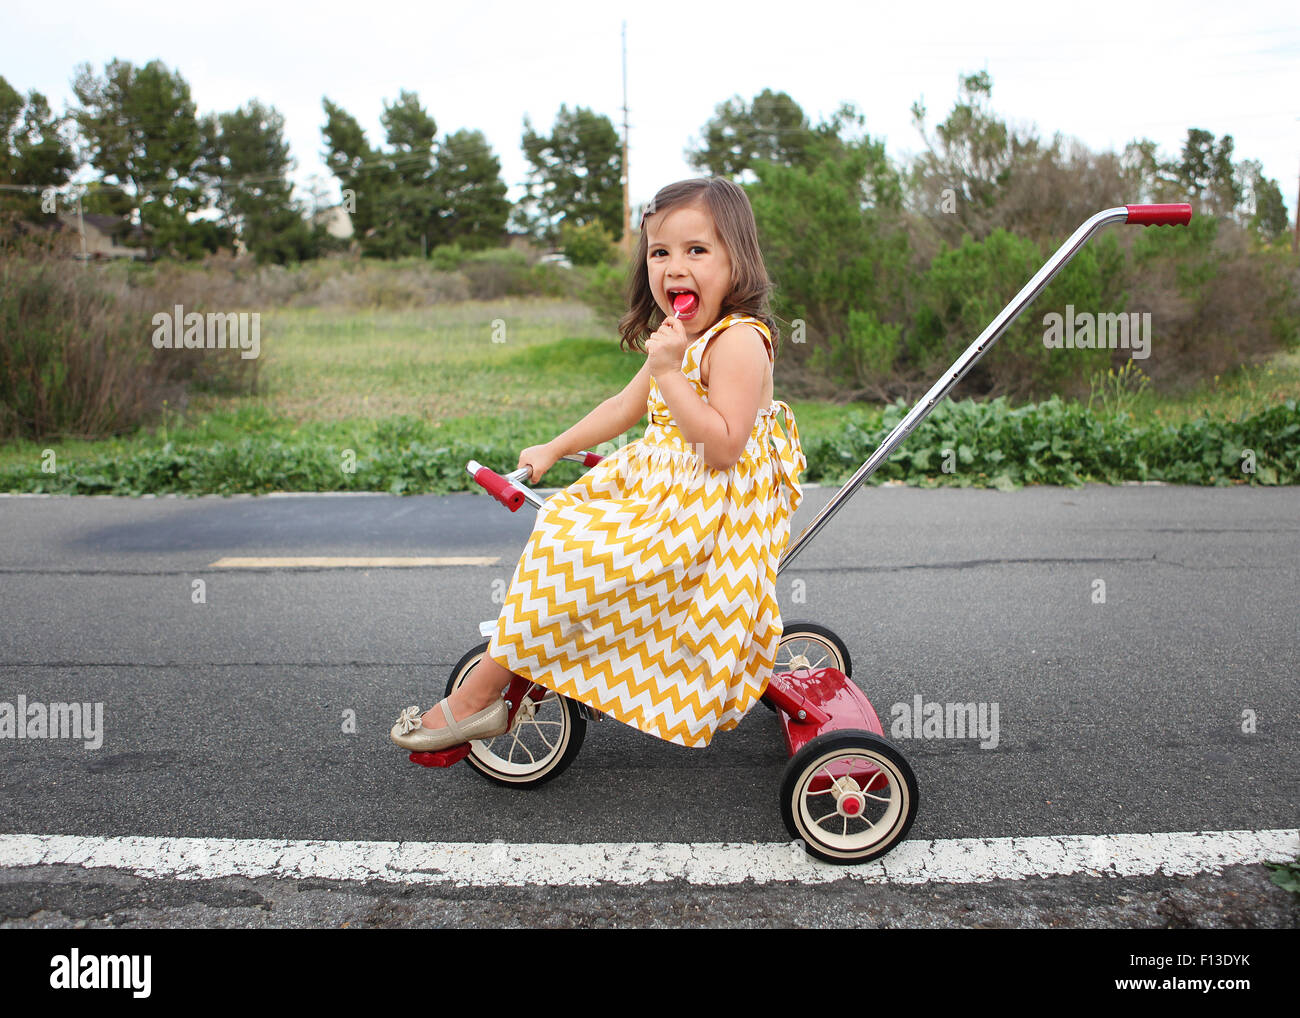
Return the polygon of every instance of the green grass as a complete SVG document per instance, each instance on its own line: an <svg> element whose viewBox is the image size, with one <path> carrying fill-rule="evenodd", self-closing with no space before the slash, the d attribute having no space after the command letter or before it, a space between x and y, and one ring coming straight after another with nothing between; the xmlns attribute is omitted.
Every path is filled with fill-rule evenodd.
<svg viewBox="0 0 1300 1018"><path fill-rule="evenodd" d="M471 457L501 468L513 468L519 449L551 439L628 383L642 363L642 355L621 351L611 330L581 304L558 299L516 298L398 311L277 310L263 315L261 389L254 397L195 396L185 408L168 407L157 426L123 438L0 445L0 490L110 491L427 490L461 490L470 483L462 464ZM1131 380L1095 403L1092 415L1069 403L1022 408L965 403L937 410L878 474L921 483L1022 484L1166 476L1188 483L1229 483L1234 450L1251 441L1264 447L1291 440L1287 413L1252 431L1229 425L1300 398L1300 352L1208 382L1176 399L1138 390ZM901 411L862 404L849 406L803 400L791 402L810 465L807 480L836 481L861 463ZM943 447L965 443L960 476L946 477L936 469ZM1293 483L1289 458L1273 452L1262 483ZM546 479L547 485L569 483L579 468L561 463ZM56 474L40 471L45 448L56 452ZM340 466L349 449L359 464L354 473ZM1143 434L1142 449L1127 450Z"/></svg>
<svg viewBox="0 0 1300 1018"><path fill-rule="evenodd" d="M297 421L412 415L432 422L501 412L581 414L626 384L640 367L640 357L621 352L584 306L560 300L520 298L488 302L467 302L423 310L343 314L313 310L272 312L263 320L264 334L273 337L263 366L264 404L279 415Z"/></svg>

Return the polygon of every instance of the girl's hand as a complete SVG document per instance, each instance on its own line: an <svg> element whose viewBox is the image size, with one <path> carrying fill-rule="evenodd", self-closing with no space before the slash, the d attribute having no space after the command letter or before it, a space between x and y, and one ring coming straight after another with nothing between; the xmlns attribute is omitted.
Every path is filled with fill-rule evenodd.
<svg viewBox="0 0 1300 1018"><path fill-rule="evenodd" d="M689 345L684 324L674 317L667 317L646 343L647 361L651 375L657 378L659 375L680 370L685 352Z"/></svg>
<svg viewBox="0 0 1300 1018"><path fill-rule="evenodd" d="M561 453L549 443L543 445L528 447L520 453L516 470L527 465L532 469L531 475L524 481L530 485L536 485L544 474L559 460Z"/></svg>

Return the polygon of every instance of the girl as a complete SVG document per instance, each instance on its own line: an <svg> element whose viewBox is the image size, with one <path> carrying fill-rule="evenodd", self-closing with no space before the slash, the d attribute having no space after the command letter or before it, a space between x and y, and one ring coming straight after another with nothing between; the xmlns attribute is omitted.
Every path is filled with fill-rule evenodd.
<svg viewBox="0 0 1300 1018"><path fill-rule="evenodd" d="M406 750L432 751L503 733L507 727L506 687L517 674L660 738L685 746L706 747L715 731L733 728L762 695L773 667L783 627L775 592L778 560L789 539L791 517L803 497L798 479L806 464L791 409L773 400L772 362L777 335L767 303L772 286L761 258L752 210L744 190L724 178L686 180L660 189L644 213L628 291L630 309L619 323L624 347L646 351L645 364L627 387L550 443L521 452L534 486L560 457L619 437L649 411L645 438L625 445L547 501L517 567L487 652L452 696L421 716L417 706L404 710L390 736ZM789 437L776 421L776 410L785 411Z"/></svg>

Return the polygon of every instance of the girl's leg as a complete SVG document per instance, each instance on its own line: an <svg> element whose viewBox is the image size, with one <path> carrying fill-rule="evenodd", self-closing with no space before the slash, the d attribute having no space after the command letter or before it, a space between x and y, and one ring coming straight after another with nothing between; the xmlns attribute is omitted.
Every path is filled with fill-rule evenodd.
<svg viewBox="0 0 1300 1018"><path fill-rule="evenodd" d="M487 708L500 697L514 677L513 673L488 657L484 655L457 689L447 700L447 707L458 722L471 715ZM445 723L441 709L432 709L424 713L422 721L424 727L435 729L444 727Z"/></svg>

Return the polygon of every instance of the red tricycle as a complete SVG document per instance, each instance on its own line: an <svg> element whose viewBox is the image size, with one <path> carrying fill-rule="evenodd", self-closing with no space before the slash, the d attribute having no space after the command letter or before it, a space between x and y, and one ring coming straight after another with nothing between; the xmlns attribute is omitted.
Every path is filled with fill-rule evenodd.
<svg viewBox="0 0 1300 1018"><path fill-rule="evenodd" d="M839 864L861 863L882 856L904 839L916 816L920 796L915 775L903 755L885 739L876 711L852 677L850 654L843 641L828 628L812 622L785 621L774 669L762 701L779 714L789 758L780 790L780 807L787 830L816 858ZM491 782L520 788L535 787L562 773L574 760L584 740L587 724L601 719L602 714L525 679L515 679L506 691L511 727L505 734L434 753L412 752L409 759L424 766L445 767L464 759ZM1193 213L1189 204L1120 206L1098 213L1081 225L892 431L885 440L785 550L777 571L783 570L875 470L951 390L1047 284L1101 227L1115 222L1143 225L1187 225ZM513 512L526 502L539 509L545 500L524 485L531 472L528 466L502 476L471 460L467 469L486 490ZM485 641L466 653L453 670L445 689L448 696L469 673L489 644ZM602 457L586 452L563 457L591 467ZM480 624L481 636L489 636L497 624L494 620Z"/></svg>

